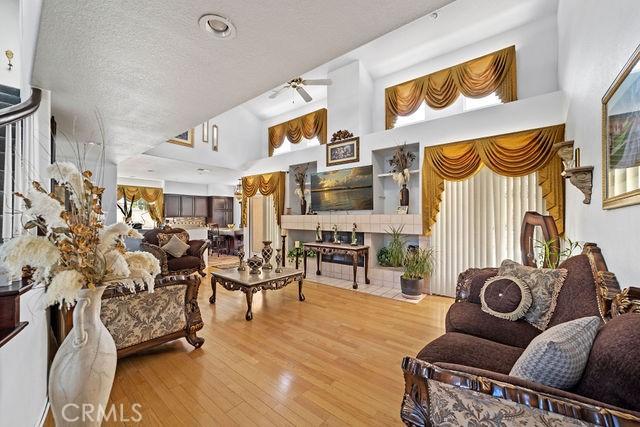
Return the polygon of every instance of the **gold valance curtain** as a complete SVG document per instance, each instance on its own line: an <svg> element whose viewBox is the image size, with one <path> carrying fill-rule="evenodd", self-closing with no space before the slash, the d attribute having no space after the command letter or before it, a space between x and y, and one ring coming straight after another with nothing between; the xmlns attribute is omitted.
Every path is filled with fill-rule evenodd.
<svg viewBox="0 0 640 427"><path fill-rule="evenodd" d="M243 177L242 180L242 205L241 220L242 226L246 226L247 222L247 212L248 198L255 196L258 191L264 196L273 195L274 208L276 213L276 220L279 227L281 223L281 217L284 211L285 199L285 182L286 176L285 172L274 172L272 173Z"/></svg>
<svg viewBox="0 0 640 427"><path fill-rule="evenodd" d="M564 140L564 124L553 126L429 147L425 147L422 174L422 199L423 230L426 235L430 234L440 207L445 180L460 181L470 177L479 171L482 166L486 166L499 175L513 177L526 175L537 172L537 177L547 209L554 220L561 235L564 231L564 180L562 176L562 162L553 149L553 144Z"/></svg>
<svg viewBox="0 0 640 427"><path fill-rule="evenodd" d="M135 196L135 200L144 199L149 205L149 212L152 219L158 224L162 224L164 211L164 202L163 189L159 188L135 186L130 186L118 185L117 190L117 201L124 197L128 200L132 200Z"/></svg>
<svg viewBox="0 0 640 427"><path fill-rule="evenodd" d="M285 137L293 144L298 144L303 138L308 139L318 138L320 144L326 144L327 140L327 109L323 108L288 121L268 128L269 150L269 156L272 156L274 149L280 147L284 141Z"/></svg>
<svg viewBox="0 0 640 427"><path fill-rule="evenodd" d="M473 98L483 97L495 92L504 103L517 100L516 56L515 46L506 48L452 67L432 73L385 89L385 125L387 130L394 127L397 116L405 116L414 113L424 100L430 108L442 109L454 103L460 94Z"/></svg>

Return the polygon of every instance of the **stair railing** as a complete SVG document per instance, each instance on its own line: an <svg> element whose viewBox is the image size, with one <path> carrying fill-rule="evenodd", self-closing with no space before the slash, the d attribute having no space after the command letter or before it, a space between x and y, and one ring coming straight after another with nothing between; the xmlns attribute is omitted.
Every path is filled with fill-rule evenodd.
<svg viewBox="0 0 640 427"><path fill-rule="evenodd" d="M4 155L4 163L0 162L1 174L4 179L0 188L4 194L0 197L2 205L2 218L0 222L2 240L5 241L22 233L22 227L19 215L19 202L16 198L15 192L26 192L32 180L36 178L38 159L38 150L34 128L34 116L40 105L43 92L37 88L32 88L31 96L24 102L0 110L0 136L4 136L4 144L0 148Z"/></svg>

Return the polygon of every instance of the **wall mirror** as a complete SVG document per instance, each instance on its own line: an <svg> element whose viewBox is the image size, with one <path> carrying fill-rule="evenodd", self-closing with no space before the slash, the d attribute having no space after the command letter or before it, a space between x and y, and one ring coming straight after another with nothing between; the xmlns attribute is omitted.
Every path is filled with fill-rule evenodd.
<svg viewBox="0 0 640 427"><path fill-rule="evenodd" d="M603 208L610 209L640 203L640 63L640 45L633 54L602 99L602 108L603 120L602 124L603 170Z"/></svg>

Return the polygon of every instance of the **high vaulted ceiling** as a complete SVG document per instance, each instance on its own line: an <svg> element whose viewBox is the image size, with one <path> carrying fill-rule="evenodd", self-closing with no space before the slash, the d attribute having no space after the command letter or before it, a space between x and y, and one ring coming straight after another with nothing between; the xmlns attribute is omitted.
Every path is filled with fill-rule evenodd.
<svg viewBox="0 0 640 427"><path fill-rule="evenodd" d="M46 0L43 6L32 84L53 90L53 112L62 128L69 129L75 119L84 126L95 127L94 111L99 111L107 126L107 157L116 162L143 152L188 128L246 101L285 81L347 52L367 42L445 5L453 0L363 0L343 1L287 0L249 1L223 0L214 2L201 0L178 2L174 0L114 1ZM228 17L238 28L237 38L221 42L199 29L197 22L200 16L207 13L216 13Z"/></svg>

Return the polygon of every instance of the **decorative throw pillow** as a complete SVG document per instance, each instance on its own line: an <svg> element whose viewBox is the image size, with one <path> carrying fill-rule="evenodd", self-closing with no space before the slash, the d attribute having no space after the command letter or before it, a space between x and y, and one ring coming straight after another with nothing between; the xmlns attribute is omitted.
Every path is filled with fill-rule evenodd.
<svg viewBox="0 0 640 427"><path fill-rule="evenodd" d="M521 280L515 277L503 276L494 276L486 281L481 290L480 296L482 309L485 312L496 317L513 321L517 320L524 316L527 311L531 306L532 300L531 292L528 286Z"/></svg>
<svg viewBox="0 0 640 427"><path fill-rule="evenodd" d="M575 386L581 377L587 362L591 348L601 322L600 317L592 316L577 319L554 326L534 338L513 366L509 375L560 389L569 389Z"/></svg>
<svg viewBox="0 0 640 427"><path fill-rule="evenodd" d="M179 237L174 235L171 238L168 243L162 246L163 250L174 257L178 258L183 256L185 252L189 249L190 246L184 242Z"/></svg>
<svg viewBox="0 0 640 427"><path fill-rule="evenodd" d="M508 276L515 277L525 282L531 291L532 301L531 306L525 314L524 319L529 323L542 331L546 329L555 309L557 298L567 273L567 269L559 269L537 268L525 266L510 260L504 260L501 265L498 271L498 276Z"/></svg>
<svg viewBox="0 0 640 427"><path fill-rule="evenodd" d="M189 239L189 235L188 232L184 231L183 232L175 233L158 233L157 236L158 242L160 247L162 247L168 243L174 235L175 236L179 238L179 239L185 243L188 243Z"/></svg>

